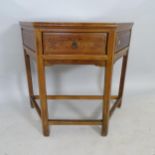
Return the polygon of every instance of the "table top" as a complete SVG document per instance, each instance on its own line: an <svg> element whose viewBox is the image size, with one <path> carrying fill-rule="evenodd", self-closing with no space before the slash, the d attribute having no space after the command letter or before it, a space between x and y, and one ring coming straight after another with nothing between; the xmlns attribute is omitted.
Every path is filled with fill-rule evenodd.
<svg viewBox="0 0 155 155"><path fill-rule="evenodd" d="M40 28L45 27L88 27L93 28L93 27L97 28L108 27L112 28L113 26L113 28L122 27L132 27L133 23L132 22L128 23L115 23L99 22L101 23L97 22L82 22L84 23L78 22L45 22L37 21L29 22L21 21L20 24L21 26L25 27L29 26L27 27L33 27L37 28L42 27Z"/></svg>

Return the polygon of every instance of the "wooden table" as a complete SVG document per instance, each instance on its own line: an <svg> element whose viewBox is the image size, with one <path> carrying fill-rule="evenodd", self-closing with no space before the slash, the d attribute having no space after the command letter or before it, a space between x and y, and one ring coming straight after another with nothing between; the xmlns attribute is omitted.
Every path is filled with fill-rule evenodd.
<svg viewBox="0 0 155 155"><path fill-rule="evenodd" d="M49 125L102 125L101 134L106 136L108 132L109 119L113 112L116 108L121 106L123 93L124 84L126 68L127 64L129 47L132 25L132 23L59 23L37 22L20 22L22 34L24 51L28 84L31 106L34 107L41 118L42 123L43 133L45 136L49 136ZM102 96L96 95L79 95L81 96L73 95L47 95L46 93L45 66L54 65L56 64L76 64L104 66L105 68L104 91ZM103 101L102 115L102 119L96 120L70 120L50 119L48 117L48 111L47 100L50 99L54 100L69 99L75 99L82 100L87 99L94 100L98 99ZM111 83L112 79L113 67L116 61L120 59L122 57L122 64L120 80L118 95L111 96ZM33 89L30 61L30 57L36 61L39 87L39 95L34 94ZM111 109L110 107L110 100L116 100ZM37 104L36 99L40 99L40 105Z"/></svg>

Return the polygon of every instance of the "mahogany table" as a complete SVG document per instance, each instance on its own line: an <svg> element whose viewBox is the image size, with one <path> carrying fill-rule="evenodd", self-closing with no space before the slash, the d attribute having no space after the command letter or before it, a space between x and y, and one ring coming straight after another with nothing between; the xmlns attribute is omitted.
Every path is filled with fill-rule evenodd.
<svg viewBox="0 0 155 155"><path fill-rule="evenodd" d="M44 136L49 136L49 125L101 125L101 134L106 136L108 132L109 119L112 114L116 108L121 106L124 86L125 76L127 64L131 32L132 27L133 23L60 23L38 22L20 22L21 27L25 59L27 76L30 99L31 106L35 108L41 119L42 123L43 132ZM102 96L96 95L47 95L46 90L45 67L51 65L55 65L57 64L75 64L92 65L96 65L100 67L105 67L104 91ZM103 101L102 115L102 119L96 120L75 120L67 119L69 120L59 119L48 119L48 111L47 100L49 99L55 100L68 99L74 99L83 100L85 99L94 100L98 99ZM113 67L116 61L120 59L122 57L122 64L118 95L111 96L111 83L112 79ZM34 94L33 89L30 61L30 57L36 61L38 78L39 90L39 94ZM110 109L110 101L115 99L115 102ZM40 104L36 103L36 99L40 99Z"/></svg>

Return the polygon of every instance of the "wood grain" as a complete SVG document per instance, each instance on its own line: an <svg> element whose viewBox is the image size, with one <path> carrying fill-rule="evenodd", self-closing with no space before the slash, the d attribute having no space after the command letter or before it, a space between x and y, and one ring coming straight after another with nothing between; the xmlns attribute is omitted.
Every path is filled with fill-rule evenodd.
<svg viewBox="0 0 155 155"><path fill-rule="evenodd" d="M106 40L107 36L106 33L43 33L43 37L44 53L47 54L77 54L75 55L82 54L88 54L86 55L93 54L104 54L106 51Z"/></svg>

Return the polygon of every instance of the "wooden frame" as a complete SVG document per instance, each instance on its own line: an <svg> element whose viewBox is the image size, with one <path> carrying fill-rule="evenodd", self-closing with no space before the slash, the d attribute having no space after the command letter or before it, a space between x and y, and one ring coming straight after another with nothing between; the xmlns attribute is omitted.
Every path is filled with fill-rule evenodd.
<svg viewBox="0 0 155 155"><path fill-rule="evenodd" d="M23 37L23 43L25 60L28 85L31 107L35 108L42 121L43 134L48 137L49 133L49 125L102 125L101 134L105 136L108 134L109 119L117 107L121 107L124 87L128 55L130 38L129 34L131 34L132 23L119 24L113 23L40 23L36 22L32 23L25 22L21 22L22 33ZM55 64L89 64L101 66L105 67L104 92L104 96L94 95L47 95L46 91L46 87L45 66ZM60 55L48 55L44 54L44 50L43 35L44 32L68 32L73 33L84 32L82 31L91 33L95 32L102 32L107 33L107 53L102 55L93 55L77 54L79 55L69 54L71 55L65 53ZM102 119L98 120L74 120L52 119L48 119L48 112L47 101L48 99L57 100L67 99L86 100L84 99L93 100L103 100L103 106L102 113L103 111ZM113 65L118 59L123 58L122 65L119 89L118 95L111 96L111 92ZM36 61L37 67L38 78L39 90L39 95L35 95L33 92L33 85L31 71L30 61L30 57ZM110 110L110 101L115 99L115 102ZM35 100L39 99L40 101L40 107ZM127 33L122 33L126 31Z"/></svg>

